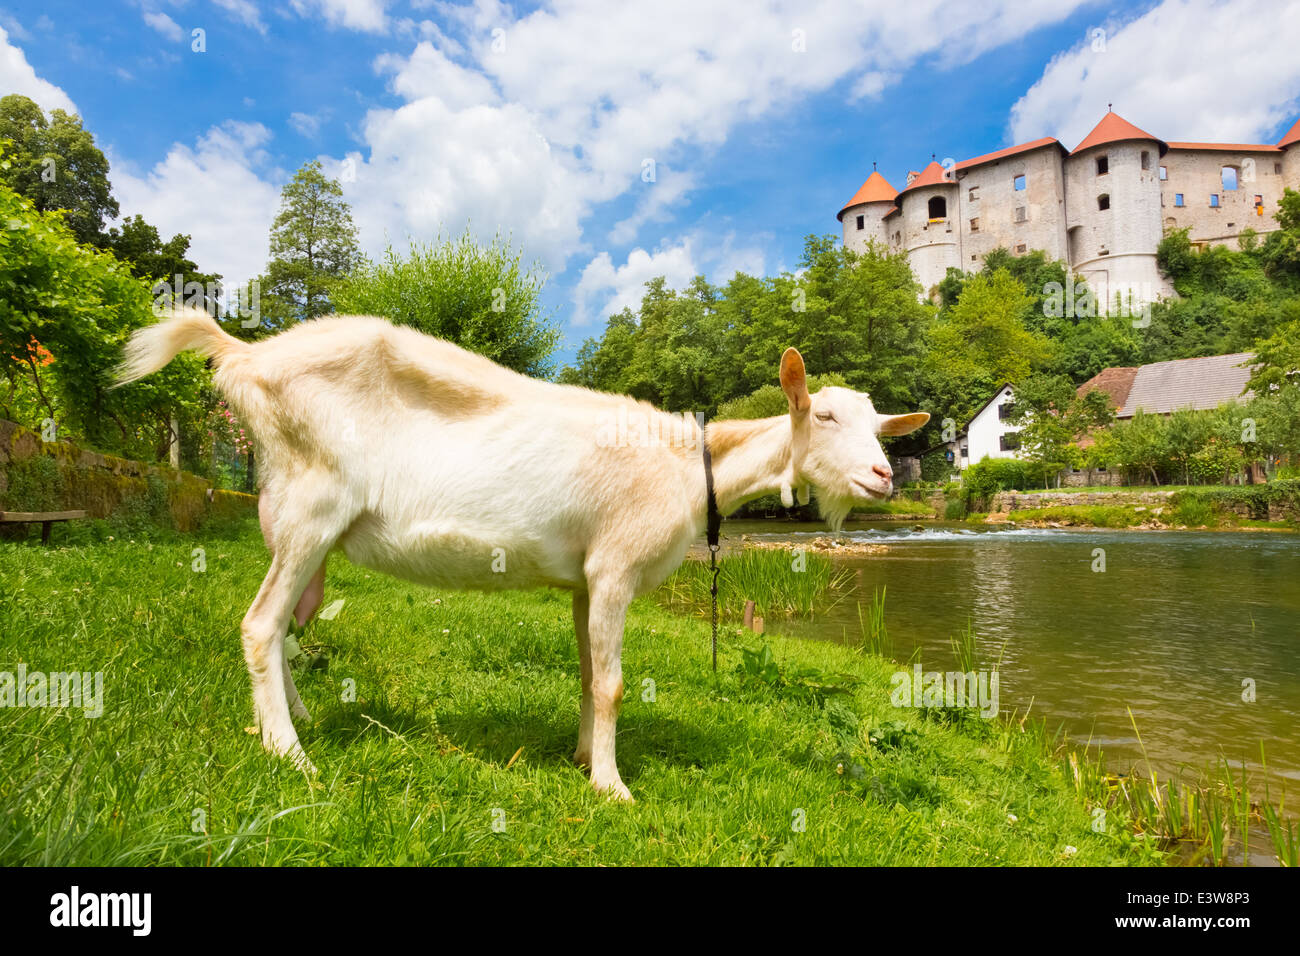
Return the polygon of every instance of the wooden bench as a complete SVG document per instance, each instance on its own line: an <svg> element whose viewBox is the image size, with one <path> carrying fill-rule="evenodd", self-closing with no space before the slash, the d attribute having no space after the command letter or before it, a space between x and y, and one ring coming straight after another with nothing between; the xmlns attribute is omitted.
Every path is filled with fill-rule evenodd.
<svg viewBox="0 0 1300 956"><path fill-rule="evenodd" d="M52 525L55 521L65 521L86 518L88 513L83 510L73 510L56 512L30 512L0 511L0 523L42 523L42 529L41 540L42 544L49 545Z"/></svg>

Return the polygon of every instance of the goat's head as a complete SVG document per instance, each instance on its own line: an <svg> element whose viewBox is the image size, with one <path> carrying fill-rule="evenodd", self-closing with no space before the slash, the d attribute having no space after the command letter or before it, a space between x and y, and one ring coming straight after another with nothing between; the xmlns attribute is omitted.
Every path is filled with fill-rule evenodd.
<svg viewBox="0 0 1300 956"><path fill-rule="evenodd" d="M807 389L804 363L798 351L792 348L785 351L780 365L780 381L789 403L792 428L792 442L789 484L801 488L811 485L816 489L821 514L836 529L854 506L887 498L893 492L892 471L878 437L911 434L930 420L927 412L893 415L879 415L867 394L840 387L825 387L812 396Z"/></svg>

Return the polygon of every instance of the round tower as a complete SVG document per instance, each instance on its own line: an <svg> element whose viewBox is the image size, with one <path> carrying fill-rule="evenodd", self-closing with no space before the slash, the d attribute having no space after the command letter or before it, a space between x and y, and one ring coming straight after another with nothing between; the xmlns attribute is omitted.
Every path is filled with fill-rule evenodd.
<svg viewBox="0 0 1300 956"><path fill-rule="evenodd" d="M907 184L895 201L901 221L901 247L907 254L914 275L921 286L923 298L933 298L948 268L960 268L959 233L956 229L958 190L957 184L939 163L933 161Z"/></svg>
<svg viewBox="0 0 1300 956"><path fill-rule="evenodd" d="M1082 275L1096 298L1098 312L1114 312L1118 302L1122 311L1142 312L1143 307L1171 291L1157 266L1157 250L1163 234L1159 160L1167 151L1168 145L1110 111L1065 160L1066 227L1070 264L1075 272Z"/></svg>
<svg viewBox="0 0 1300 956"><path fill-rule="evenodd" d="M886 214L893 208L897 192L878 171L874 171L837 215L842 225L844 246L858 251L865 249L870 241L875 241L883 246L887 245L887 233L883 221Z"/></svg>
<svg viewBox="0 0 1300 956"><path fill-rule="evenodd" d="M1283 186L1300 190L1300 119L1298 119L1276 145L1283 150L1282 162Z"/></svg>

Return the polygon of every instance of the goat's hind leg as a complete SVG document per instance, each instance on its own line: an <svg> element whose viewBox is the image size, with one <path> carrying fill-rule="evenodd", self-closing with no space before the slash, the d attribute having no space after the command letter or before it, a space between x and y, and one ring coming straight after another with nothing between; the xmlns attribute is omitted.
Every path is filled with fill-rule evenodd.
<svg viewBox="0 0 1300 956"><path fill-rule="evenodd" d="M284 639L290 615L313 574L320 567L333 542L333 536L308 523L288 534L288 522L278 529L271 566L255 600L243 620L241 628L245 658L250 672L256 716L264 747L273 753L291 757L299 768L314 770L302 749L290 715L288 688L292 680L284 657Z"/></svg>
<svg viewBox="0 0 1300 956"><path fill-rule="evenodd" d="M322 604L325 575L325 562L321 563L293 610L293 619L301 630L308 623ZM293 718L310 721L310 713L303 702L294 681L286 653L283 670L285 695Z"/></svg>

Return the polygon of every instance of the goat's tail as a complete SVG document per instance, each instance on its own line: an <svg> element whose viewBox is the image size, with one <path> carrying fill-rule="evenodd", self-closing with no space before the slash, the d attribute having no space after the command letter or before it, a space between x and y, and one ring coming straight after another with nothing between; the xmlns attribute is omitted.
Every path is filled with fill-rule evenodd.
<svg viewBox="0 0 1300 956"><path fill-rule="evenodd" d="M230 335L206 312L192 308L176 310L162 321L136 330L131 335L125 347L123 361L114 369L115 387L133 382L161 369L182 352L192 350L212 358L218 366L228 357L250 350L253 346Z"/></svg>

